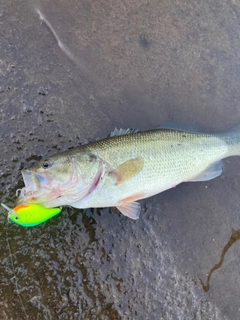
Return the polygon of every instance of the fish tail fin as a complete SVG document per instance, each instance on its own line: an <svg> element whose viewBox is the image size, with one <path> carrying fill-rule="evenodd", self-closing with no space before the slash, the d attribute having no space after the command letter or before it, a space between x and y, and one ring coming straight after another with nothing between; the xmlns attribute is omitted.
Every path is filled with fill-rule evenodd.
<svg viewBox="0 0 240 320"><path fill-rule="evenodd" d="M229 148L229 156L232 155L240 155L240 125L238 125L228 131L220 134L221 138L225 141Z"/></svg>

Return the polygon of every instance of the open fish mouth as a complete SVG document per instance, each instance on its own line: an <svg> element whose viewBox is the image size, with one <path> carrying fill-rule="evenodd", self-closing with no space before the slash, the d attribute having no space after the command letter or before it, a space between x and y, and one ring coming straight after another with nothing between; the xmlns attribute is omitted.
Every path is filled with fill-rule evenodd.
<svg viewBox="0 0 240 320"><path fill-rule="evenodd" d="M27 198L31 197L34 193L38 192L41 188L47 181L46 177L43 175L30 170L23 170L21 171L25 187L16 191L16 194L18 197L15 204L18 205L24 203L26 203L27 199Z"/></svg>
<svg viewBox="0 0 240 320"><path fill-rule="evenodd" d="M48 180L45 175L38 173L33 172L35 171L27 170L22 170L21 172L22 174L26 190L34 192L38 190L44 185L48 182Z"/></svg>
<svg viewBox="0 0 240 320"><path fill-rule="evenodd" d="M39 181L37 180L35 175L29 170L22 170L23 182L24 180L25 188L28 190L35 191L39 189L40 185Z"/></svg>

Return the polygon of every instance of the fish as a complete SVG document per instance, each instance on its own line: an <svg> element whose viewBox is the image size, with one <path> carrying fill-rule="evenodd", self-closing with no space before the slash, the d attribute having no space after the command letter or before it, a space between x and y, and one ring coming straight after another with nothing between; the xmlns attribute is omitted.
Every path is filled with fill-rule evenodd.
<svg viewBox="0 0 240 320"><path fill-rule="evenodd" d="M4 208L8 210L8 216L11 221L21 226L26 227L31 227L36 226L42 223L56 215L60 213L61 212L61 208L46 208L37 204L21 204L12 209L10 208L6 205L2 203L1 204Z"/></svg>
<svg viewBox="0 0 240 320"><path fill-rule="evenodd" d="M111 135L104 139L79 146L74 149L59 153L41 161L38 165L28 170L21 170L25 186L21 189L21 193L18 202L36 203L47 208L63 206L70 206L76 208L93 208L116 207L124 215L132 219L138 219L141 211L141 207L138 201L155 195L178 185L183 182L208 181L221 175L223 167L222 159L231 156L240 155L240 125L230 130L220 133L199 133L181 129L159 128L142 132L131 129L115 129Z"/></svg>

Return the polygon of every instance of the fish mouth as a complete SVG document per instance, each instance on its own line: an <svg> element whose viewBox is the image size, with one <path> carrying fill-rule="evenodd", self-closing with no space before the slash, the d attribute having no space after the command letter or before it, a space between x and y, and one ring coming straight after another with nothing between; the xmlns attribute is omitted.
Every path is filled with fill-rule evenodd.
<svg viewBox="0 0 240 320"><path fill-rule="evenodd" d="M33 192L39 190L41 181L38 179L37 174L30 170L23 170L21 171L23 178L23 180L25 185L26 191L31 191Z"/></svg>
<svg viewBox="0 0 240 320"><path fill-rule="evenodd" d="M25 185L26 186L21 189L17 190L17 196L19 193L19 197L17 199L15 204L17 205L28 202L32 202L36 200L42 192L41 193L41 188L45 185L47 184L48 180L43 174L37 173L33 171L25 169L21 171L23 179Z"/></svg>

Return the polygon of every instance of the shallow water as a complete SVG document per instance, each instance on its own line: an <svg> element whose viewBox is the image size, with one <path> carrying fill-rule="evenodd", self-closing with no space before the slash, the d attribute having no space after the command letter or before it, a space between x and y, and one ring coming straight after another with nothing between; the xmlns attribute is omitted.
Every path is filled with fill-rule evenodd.
<svg viewBox="0 0 240 320"><path fill-rule="evenodd" d="M1 201L13 207L16 189L23 187L20 169L29 167L42 157L106 136L115 127L147 129L168 122L187 124L208 131L224 130L240 123L240 43L239 5L234 1L220 3L216 1L133 1L123 2L89 1L69 2L45 1L28 2L11 0L0 5L0 123L2 160L0 164L0 185ZM84 210L64 209L62 213L38 227L26 229L7 221L6 211L0 208L0 319L157 319L237 319L239 314L240 244L236 231L240 229L239 210L240 159L230 158L224 161L224 172L220 177L208 182L184 184L141 202L143 210L139 220L133 221L119 214L118 209ZM211 278L206 282L212 268Z"/></svg>

